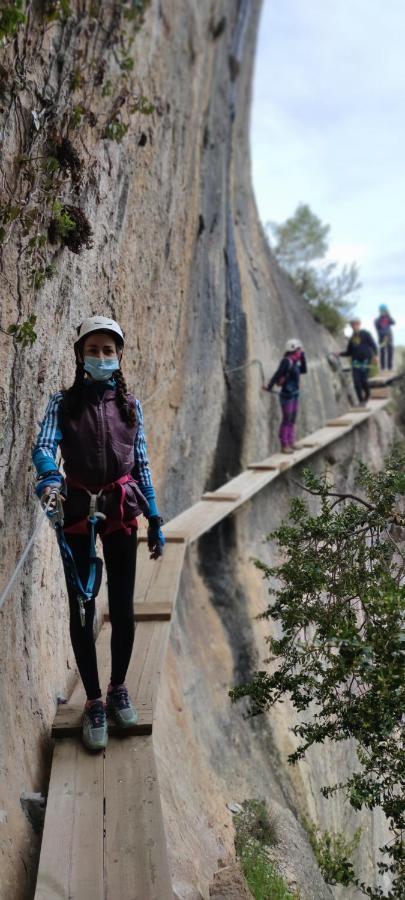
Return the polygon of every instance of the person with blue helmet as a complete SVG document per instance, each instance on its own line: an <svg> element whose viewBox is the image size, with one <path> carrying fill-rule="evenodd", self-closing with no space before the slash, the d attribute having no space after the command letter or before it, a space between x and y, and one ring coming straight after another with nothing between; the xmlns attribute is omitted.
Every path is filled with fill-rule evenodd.
<svg viewBox="0 0 405 900"><path fill-rule="evenodd" d="M392 370L394 359L394 347L392 327L395 323L389 312L387 305L381 304L379 307L379 316L374 322L378 337L380 356L380 365L382 370Z"/></svg>

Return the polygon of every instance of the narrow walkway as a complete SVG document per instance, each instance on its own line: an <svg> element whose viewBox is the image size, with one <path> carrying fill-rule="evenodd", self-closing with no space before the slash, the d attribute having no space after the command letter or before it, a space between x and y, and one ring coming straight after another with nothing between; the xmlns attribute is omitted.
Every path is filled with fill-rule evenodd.
<svg viewBox="0 0 405 900"><path fill-rule="evenodd" d="M249 465L245 471L215 491L204 494L200 501L170 521L165 527L167 545L163 559L150 562L144 535L140 537L138 574L135 595L135 616L137 623L133 655L127 678L129 690L139 711L139 721L130 734L123 737L110 728L110 739L105 754L89 755L78 740L85 697L81 683L76 686L67 705L59 707L52 730L56 742L53 759L35 900L173 900L159 789L154 756L152 734L159 677L163 665L170 628L170 619L176 601L187 544L193 542L287 470L297 465L348 433L387 405L388 398L371 399L367 408L356 408L335 419L299 442L299 449L289 456L279 453ZM110 626L106 616L96 641L101 683L104 687L108 683L110 659Z"/></svg>

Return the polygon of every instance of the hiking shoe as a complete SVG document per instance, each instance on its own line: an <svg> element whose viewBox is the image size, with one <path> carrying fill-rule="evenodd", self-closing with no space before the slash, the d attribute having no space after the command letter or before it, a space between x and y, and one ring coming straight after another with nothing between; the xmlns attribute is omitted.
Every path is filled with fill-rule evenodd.
<svg viewBox="0 0 405 900"><path fill-rule="evenodd" d="M122 684L111 689L109 688L107 693L106 704L107 714L114 719L117 725L124 729L132 726L136 724L138 720L138 714L131 702L126 685Z"/></svg>
<svg viewBox="0 0 405 900"><path fill-rule="evenodd" d="M108 739L107 723L105 707L102 699L94 701L87 701L84 711L82 727L82 739L85 746L88 750L95 751L100 751L106 747Z"/></svg>
<svg viewBox="0 0 405 900"><path fill-rule="evenodd" d="M291 454L294 452L292 448L290 447L282 447L281 450L282 453L287 454Z"/></svg>

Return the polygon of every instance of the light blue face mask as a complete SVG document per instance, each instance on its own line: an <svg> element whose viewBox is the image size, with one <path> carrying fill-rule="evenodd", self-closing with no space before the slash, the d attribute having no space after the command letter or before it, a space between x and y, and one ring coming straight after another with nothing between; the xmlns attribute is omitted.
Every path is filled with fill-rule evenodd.
<svg viewBox="0 0 405 900"><path fill-rule="evenodd" d="M99 359L94 357L84 356L84 367L86 372L96 381L107 381L115 371L119 370L120 363L117 357L109 359Z"/></svg>

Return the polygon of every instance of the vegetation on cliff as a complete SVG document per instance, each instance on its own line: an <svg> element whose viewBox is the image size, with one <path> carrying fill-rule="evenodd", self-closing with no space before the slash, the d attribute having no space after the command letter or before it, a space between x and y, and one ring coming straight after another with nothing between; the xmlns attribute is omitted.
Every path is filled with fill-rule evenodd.
<svg viewBox="0 0 405 900"><path fill-rule="evenodd" d="M149 0L102 3L98 0L86 4L64 0L33 2L14 1L0 4L0 138L3 148L0 170L2 197L0 208L0 267L12 293L16 293L16 320L2 324L1 330L24 345L35 342L35 300L38 292L56 273L63 248L79 254L92 246L92 226L84 210L88 189L97 187L94 176L95 148L99 141L121 142L128 133L134 114L151 115L156 108L144 94L135 70L133 41L143 24Z"/></svg>
<svg viewBox="0 0 405 900"><path fill-rule="evenodd" d="M323 324L332 334L338 334L343 330L345 319L351 308L351 303L348 298L360 288L359 274L357 264L345 265L339 271L336 262L322 263L328 251L328 237L331 227L322 223L306 204L299 204L294 214L282 224L269 223L266 228L268 234L271 233L275 242L272 246L273 251L282 268L289 274L300 294L308 304L316 320Z"/></svg>
<svg viewBox="0 0 405 900"><path fill-rule="evenodd" d="M363 464L359 465L359 495L336 493L326 477L318 478L309 471L305 473L305 489L319 500L320 509L314 513L305 499L295 498L292 502L290 519L273 534L283 555L283 564L272 568L257 560L257 564L271 584L269 592L273 601L261 617L275 619L282 628L282 638L269 638L272 672L258 671L250 683L235 688L230 694L234 700L246 696L252 700L250 713L254 715L268 709L288 695L298 713L310 711L293 729L299 740L297 749L289 758L291 763L303 757L310 746L355 739L357 748L357 764L344 782L322 787L325 798L342 789L355 809L380 807L386 816L393 838L382 850L381 872L389 872L393 880L392 890L386 895L380 887L368 887L353 875L349 878L371 898L402 898L405 881L402 833L405 822L404 776L403 714L405 695L403 617L405 586L404 582L403 497L405 490L405 456L398 451L392 454L381 472L374 474ZM346 884L350 869L346 866L343 870Z"/></svg>

